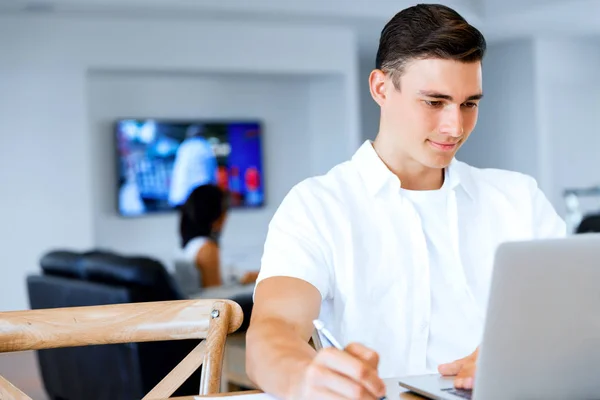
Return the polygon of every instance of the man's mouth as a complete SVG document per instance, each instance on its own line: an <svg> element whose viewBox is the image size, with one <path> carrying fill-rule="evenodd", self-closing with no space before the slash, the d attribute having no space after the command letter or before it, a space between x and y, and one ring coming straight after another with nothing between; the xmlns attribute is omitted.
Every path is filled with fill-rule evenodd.
<svg viewBox="0 0 600 400"><path fill-rule="evenodd" d="M433 141L428 139L428 143L433 147L439 150L444 151L451 151L457 148L458 143L438 142Z"/></svg>

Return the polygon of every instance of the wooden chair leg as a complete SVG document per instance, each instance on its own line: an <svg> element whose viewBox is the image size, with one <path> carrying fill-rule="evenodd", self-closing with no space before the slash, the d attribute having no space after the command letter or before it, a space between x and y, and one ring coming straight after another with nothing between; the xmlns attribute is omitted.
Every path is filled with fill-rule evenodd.
<svg viewBox="0 0 600 400"><path fill-rule="evenodd" d="M33 400L3 377L0 374L0 399L5 400Z"/></svg>

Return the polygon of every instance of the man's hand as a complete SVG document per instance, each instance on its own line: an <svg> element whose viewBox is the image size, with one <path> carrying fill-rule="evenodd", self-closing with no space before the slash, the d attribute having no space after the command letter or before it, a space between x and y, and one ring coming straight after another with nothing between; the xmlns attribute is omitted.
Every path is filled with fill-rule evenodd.
<svg viewBox="0 0 600 400"><path fill-rule="evenodd" d="M277 398L288 400L339 400L362 399L374 400L385 395L385 385L378 375L379 356L376 352L359 344L349 344L344 351L333 348L325 348L317 352L308 343L314 331L313 320L319 317L321 302L321 295L316 287L300 279L287 277L270 277L257 284L251 322L246 335L247 348L246 357L246 372L257 387Z"/></svg>
<svg viewBox="0 0 600 400"><path fill-rule="evenodd" d="M473 387L476 369L476 363L478 358L479 348L477 348L472 354L466 357L447 364L443 364L438 367L439 373L445 376L456 376L454 382L455 387L461 389L472 389Z"/></svg>
<svg viewBox="0 0 600 400"><path fill-rule="evenodd" d="M294 389L291 398L295 400L314 399L341 400L346 399L375 400L386 395L385 383L379 378L377 370L379 359L377 353L357 343L353 343L346 347L345 351L341 351L334 348L326 348L321 350L307 367L300 382Z"/></svg>

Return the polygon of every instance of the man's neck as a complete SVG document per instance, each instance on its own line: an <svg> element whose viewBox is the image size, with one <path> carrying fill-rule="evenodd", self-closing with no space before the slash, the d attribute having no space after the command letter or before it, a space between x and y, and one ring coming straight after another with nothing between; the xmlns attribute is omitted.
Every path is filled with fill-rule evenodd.
<svg viewBox="0 0 600 400"><path fill-rule="evenodd" d="M403 154L399 155L386 152L386 148L391 148L391 146L385 146L379 141L375 140L372 145L379 157L389 170L399 178L402 188L408 190L436 190L442 187L444 180L444 169L432 168L427 167L410 158Z"/></svg>

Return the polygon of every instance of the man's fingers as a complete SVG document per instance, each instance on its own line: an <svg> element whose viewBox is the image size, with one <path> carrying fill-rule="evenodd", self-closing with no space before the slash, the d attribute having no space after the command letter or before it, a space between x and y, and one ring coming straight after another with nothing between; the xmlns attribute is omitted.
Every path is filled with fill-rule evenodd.
<svg viewBox="0 0 600 400"><path fill-rule="evenodd" d="M473 378L475 375L476 367L475 369L475 364L471 363L465 363L457 375L456 378Z"/></svg>
<svg viewBox="0 0 600 400"><path fill-rule="evenodd" d="M465 364L475 364L478 358L479 348L477 348L474 353L468 356L450 363L442 364L438 366L438 371L441 375L446 376L453 376L458 375Z"/></svg>
<svg viewBox="0 0 600 400"><path fill-rule="evenodd" d="M473 363L465 363L457 375L454 382L454 387L461 389L472 389L474 384L475 375L476 369L476 365Z"/></svg>
<svg viewBox="0 0 600 400"><path fill-rule="evenodd" d="M335 398L346 399L376 400L376 397L365 387L358 382L346 376L340 374L324 366L316 365L308 372L314 374L308 378L313 382L321 389L328 393L329 397Z"/></svg>
<svg viewBox="0 0 600 400"><path fill-rule="evenodd" d="M377 374L377 370L365 362L349 353L332 348L327 348L320 351L318 355L321 364L357 382L367 389L373 396L380 397L385 395L385 384Z"/></svg>
<svg viewBox="0 0 600 400"><path fill-rule="evenodd" d="M479 347L472 354L462 359L447 364L443 364L438 367L439 373L444 376L456 376L454 380L454 387L461 389L473 389L476 370L476 366L479 352Z"/></svg>
<svg viewBox="0 0 600 400"><path fill-rule="evenodd" d="M374 351L358 343L352 343L347 346L345 350L349 353L360 359L376 369L378 368L379 360L379 355Z"/></svg>
<svg viewBox="0 0 600 400"><path fill-rule="evenodd" d="M438 371L441 375L446 376L452 376L457 375L460 371L462 367L465 362L465 359L461 359L450 363L438 365Z"/></svg>

